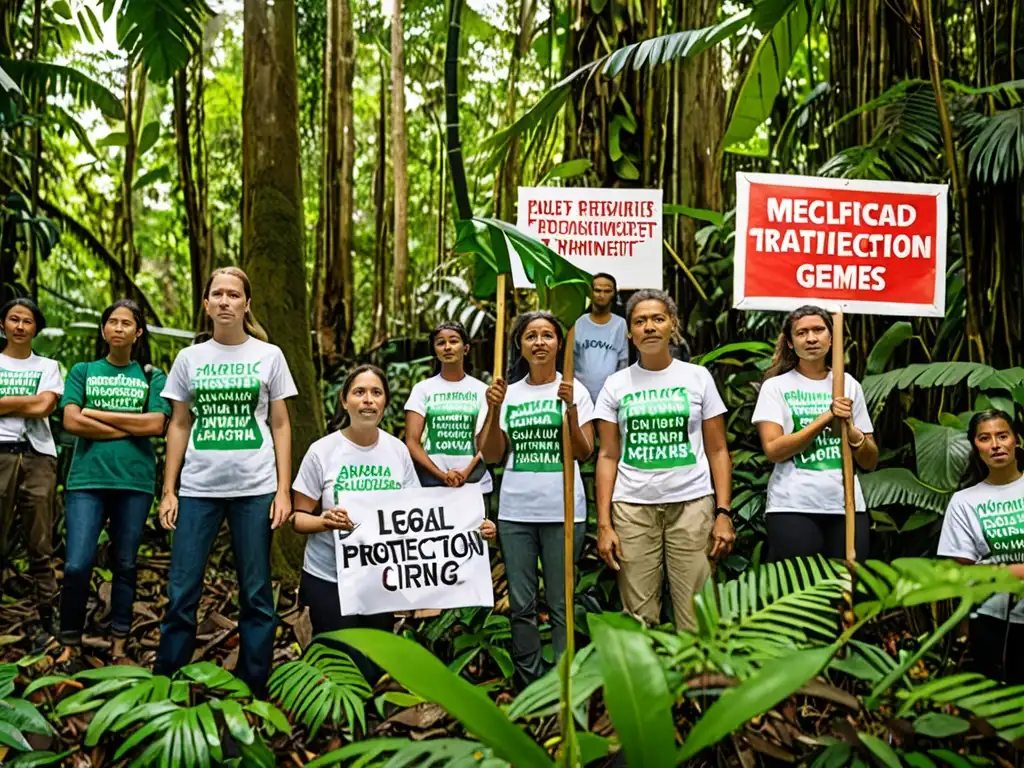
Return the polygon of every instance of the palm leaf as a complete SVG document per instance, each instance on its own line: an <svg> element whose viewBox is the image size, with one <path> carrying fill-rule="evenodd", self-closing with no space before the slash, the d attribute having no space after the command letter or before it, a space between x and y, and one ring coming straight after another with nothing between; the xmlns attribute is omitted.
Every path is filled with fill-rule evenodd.
<svg viewBox="0 0 1024 768"><path fill-rule="evenodd" d="M348 768L368 768L382 766L389 768L410 768L414 766L444 766L448 768L476 768L482 764L495 768L509 764L493 756L489 748L478 742L458 739L438 739L418 742L402 738L377 738L353 743L323 755L306 764L308 768L326 768L330 766L344 766Z"/></svg>
<svg viewBox="0 0 1024 768"><path fill-rule="evenodd" d="M969 148L968 165L971 175L983 183L998 184L1018 180L1024 172L1024 106L997 112L989 117L977 115L969 123L970 130L966 144Z"/></svg>
<svg viewBox="0 0 1024 768"><path fill-rule="evenodd" d="M308 729L311 740L326 720L336 725L342 722L357 723L365 730L365 702L373 691L350 656L342 651L320 643L313 643L307 649L302 659L286 663L275 669L268 682L268 691L271 698L281 703L285 711ZM344 712L344 720L339 716Z"/></svg>
<svg viewBox="0 0 1024 768"><path fill-rule="evenodd" d="M942 514L947 506L951 493L923 484L910 470L900 467L877 470L859 477L866 504L871 509L895 505L907 506Z"/></svg>
<svg viewBox="0 0 1024 768"><path fill-rule="evenodd" d="M897 694L903 702L896 716L904 716L913 711L918 704L925 703L944 708L952 707L970 712L990 725L1001 739L1012 743L1024 737L1024 685L1008 686L975 673L961 673L929 681L922 685L910 688Z"/></svg>
<svg viewBox="0 0 1024 768"><path fill-rule="evenodd" d="M545 717L557 713L559 706L560 684L558 667L553 667L543 676L526 687L509 706L507 713L508 717L513 720ZM586 705L591 695L604 685L604 678L599 665L595 646L591 644L584 647L574 656L572 669L573 687L573 710L577 721L581 727L586 727L587 721Z"/></svg>
<svg viewBox="0 0 1024 768"><path fill-rule="evenodd" d="M74 68L41 61L33 61L10 59L0 57L0 66L15 81L19 84L24 92L31 93L37 89L49 98L70 97L78 106L98 108L104 116L114 120L124 120L125 115L122 102L107 88L86 74Z"/></svg>
<svg viewBox="0 0 1024 768"><path fill-rule="evenodd" d="M154 81L164 83L185 65L202 40L203 21L213 13L203 0L123 0L118 10L117 31L119 45L125 50L131 61L142 61ZM109 18L114 6L113 0L104 0L104 17Z"/></svg>
<svg viewBox="0 0 1024 768"><path fill-rule="evenodd" d="M906 389L912 386L925 387L938 387L955 386L966 380L969 387L980 387L992 381L997 369L980 363L955 361L951 362L919 363L877 375L866 376L862 383L865 396L870 407L874 409L895 389Z"/></svg>

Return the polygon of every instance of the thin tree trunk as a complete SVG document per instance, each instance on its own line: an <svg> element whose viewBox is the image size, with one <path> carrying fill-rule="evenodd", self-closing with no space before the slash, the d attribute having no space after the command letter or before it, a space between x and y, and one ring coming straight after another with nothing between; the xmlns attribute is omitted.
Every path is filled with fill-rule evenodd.
<svg viewBox="0 0 1024 768"><path fill-rule="evenodd" d="M374 287L373 292L373 333L370 346L375 347L387 337L388 261L387 173L387 86L384 66L382 61L379 66L379 105L377 127L377 140L378 152L374 178L373 190L375 221Z"/></svg>
<svg viewBox="0 0 1024 768"><path fill-rule="evenodd" d="M408 209L409 187L407 161L407 128L404 97L405 81L404 48L402 14L402 0L393 0L391 27L391 127L392 143L394 223L393 228L393 272L394 294L392 305L394 312L394 328L408 329L407 287L409 264L408 227Z"/></svg>
<svg viewBox="0 0 1024 768"><path fill-rule="evenodd" d="M295 0L244 0L243 157L243 262L253 284L253 311L266 328L272 342L282 349L298 389L298 397L289 401L292 435L292 469L297 468L310 443L321 435L324 427L321 395L313 365L303 249L303 201L301 181L295 41ZM294 582L302 561L305 539L284 525L275 535L271 561L276 574Z"/></svg>
<svg viewBox="0 0 1024 768"><path fill-rule="evenodd" d="M519 78L522 60L529 54L535 26L536 0L521 0L519 12L519 29L511 54L508 74L504 124L509 125L515 121L519 87ZM515 208L521 175L519 156L520 152L520 141L517 136L511 142L500 167L498 180L495 186L496 202L495 211L499 219L512 222L515 218Z"/></svg>
<svg viewBox="0 0 1024 768"><path fill-rule="evenodd" d="M208 241L207 224L201 207L200 198L194 174L194 165L190 140L188 92L188 68L184 67L175 74L172 85L173 95L173 110L179 177L184 201L190 259L192 323L194 328L198 328L202 313L202 295L208 273L204 273L204 266L208 261L205 252Z"/></svg>
<svg viewBox="0 0 1024 768"><path fill-rule="evenodd" d="M34 120L30 135L32 161L30 175L30 210L33 218L38 216L41 183L40 170L42 159L42 146L40 121ZM27 279L29 292L34 301L38 301L38 259L39 249L35 227L28 227L29 249L29 269ZM41 46L41 22L42 0L35 0L33 12L31 60L38 60ZM43 91L39 85L30 96L34 112L41 115L44 106Z"/></svg>
<svg viewBox="0 0 1024 768"><path fill-rule="evenodd" d="M460 23L463 0L449 0L449 24L446 42L445 67L444 73L446 108L446 141L449 165L459 219L464 221L472 218L472 210L469 198L459 131L458 96L458 53L461 28Z"/></svg>

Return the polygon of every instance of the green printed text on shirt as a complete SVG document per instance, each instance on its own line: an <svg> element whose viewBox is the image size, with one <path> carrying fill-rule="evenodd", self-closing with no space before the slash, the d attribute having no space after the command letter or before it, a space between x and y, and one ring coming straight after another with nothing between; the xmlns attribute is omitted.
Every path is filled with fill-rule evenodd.
<svg viewBox="0 0 1024 768"><path fill-rule="evenodd" d="M638 469L649 470L683 467L696 464L696 457L689 439L688 428L690 413L690 401L687 388L677 387L649 389L625 394L622 398L619 409L619 420L624 425L625 437L622 456L625 464Z"/></svg>
<svg viewBox="0 0 1024 768"><path fill-rule="evenodd" d="M32 396L36 394L42 373L40 370L16 370L0 369L0 397L13 396Z"/></svg>
<svg viewBox="0 0 1024 768"><path fill-rule="evenodd" d="M797 468L812 470L842 470L841 439L838 435L833 435L830 430L824 430L816 437L814 442L807 450L792 457ZM807 426L823 413L829 410L833 399L831 393L818 391L792 390L782 393L792 414L794 434Z"/></svg>
<svg viewBox="0 0 1024 768"><path fill-rule="evenodd" d="M562 416L561 401L557 399L541 399L508 406L506 414L506 431L510 442L513 460L512 470L527 472L560 472L562 468L561 436Z"/></svg>
<svg viewBox="0 0 1024 768"><path fill-rule="evenodd" d="M974 510L991 553L988 561L994 563L1017 563L1024 562L1024 496L1018 498L1001 501L992 500L976 505Z"/></svg>
<svg viewBox="0 0 1024 768"><path fill-rule="evenodd" d="M334 482L333 491L335 504L338 503L340 494L346 492L392 490L401 490L401 484L393 475L391 467L383 464L347 464L341 466Z"/></svg>
<svg viewBox="0 0 1024 768"><path fill-rule="evenodd" d="M240 450L259 449L263 443L263 437L254 415L258 404L260 391L260 361L249 363L212 363L198 367L193 377L195 422L192 433L195 450Z"/></svg>
<svg viewBox="0 0 1024 768"><path fill-rule="evenodd" d="M147 399L149 387L145 380L120 374L114 376L88 376L86 383L86 407L107 411L134 413L142 413Z"/></svg>
<svg viewBox="0 0 1024 768"><path fill-rule="evenodd" d="M475 426L480 407L479 395L475 392L435 392L427 398L426 409L424 448L428 454L436 454L452 456L472 456L475 452Z"/></svg>

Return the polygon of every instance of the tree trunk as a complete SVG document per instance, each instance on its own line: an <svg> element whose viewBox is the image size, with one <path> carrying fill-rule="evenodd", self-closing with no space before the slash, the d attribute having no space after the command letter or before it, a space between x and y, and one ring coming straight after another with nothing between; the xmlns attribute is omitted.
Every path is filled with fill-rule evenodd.
<svg viewBox="0 0 1024 768"><path fill-rule="evenodd" d="M393 275L394 295L392 304L395 330L401 332L406 331L408 327L407 286L409 263L408 234L408 209L409 187L407 161L407 130L404 93L405 81L404 49L402 15L402 0L393 0L391 39L391 118L394 220L393 229Z"/></svg>
<svg viewBox="0 0 1024 768"><path fill-rule="evenodd" d="M315 301L315 322L319 352L326 367L335 366L349 353L354 314L353 228L354 194L353 172L354 164L354 111L352 99L355 45L350 0L328 0L325 54L325 74L323 191L320 217L323 243L322 278L318 280Z"/></svg>
<svg viewBox="0 0 1024 768"><path fill-rule="evenodd" d="M388 294L388 248L389 222L387 211L387 84L384 65L382 61L379 65L379 104L376 141L378 152L373 183L373 196L375 216L375 239L372 337L369 347L374 348L383 342L388 332L387 312Z"/></svg>
<svg viewBox="0 0 1024 768"><path fill-rule="evenodd" d="M510 125L516 120L516 114L519 77L523 58L529 55L534 32L536 11L536 0L521 0L519 12L519 27L517 36L513 46L508 73L504 125ZM520 142L517 136L510 144L499 170L499 178L495 185L496 203L494 208L497 218L510 222L515 220L515 211L521 174L519 158ZM573 159L566 156L565 160Z"/></svg>
<svg viewBox="0 0 1024 768"><path fill-rule="evenodd" d="M455 196L458 219L464 221L473 217L465 171L459 129L458 96L458 60L461 13L463 0L449 0L449 24L447 33L444 76L446 108L446 145L451 178Z"/></svg>
<svg viewBox="0 0 1024 768"><path fill-rule="evenodd" d="M30 213L33 218L38 216L40 192L40 172L42 157L41 129L38 121L34 120L30 135L32 163L30 174ZM35 227L28 227L29 251L29 260L27 280L29 292L34 301L38 301L38 245ZM41 44L41 22L42 0L35 0L33 11L31 60L38 60ZM37 86L30 95L34 112L41 115L44 107L44 92L41 86Z"/></svg>
<svg viewBox="0 0 1024 768"><path fill-rule="evenodd" d="M282 349L298 389L298 397L288 403L292 430L292 468L297 468L310 443L323 433L323 411L320 390L313 366L303 250L303 203L301 183L295 44L295 0L244 0L243 159L243 262L253 284L253 311L267 329L270 339ZM276 574L290 581L296 580L303 553L305 539L286 525L275 534L272 562Z"/></svg>

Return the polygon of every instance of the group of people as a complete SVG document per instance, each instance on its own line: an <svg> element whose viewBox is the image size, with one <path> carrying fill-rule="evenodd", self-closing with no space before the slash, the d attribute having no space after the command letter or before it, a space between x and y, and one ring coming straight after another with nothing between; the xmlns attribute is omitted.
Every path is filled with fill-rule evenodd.
<svg viewBox="0 0 1024 768"><path fill-rule="evenodd" d="M157 486L153 438L166 433L166 460L159 505L159 524L173 532L170 573L155 672L169 674L191 661L195 649L198 607L210 548L226 517L238 576L240 648L237 674L259 695L269 676L277 620L270 576L271 532L289 522L307 537L299 593L316 633L354 626L393 628L392 615L342 616L334 542L355 527L345 507L354 493L433 486L494 488L487 465L503 464L496 523L481 520L481 535L499 542L508 584L513 660L522 683L533 681L547 669L537 617L542 574L555 658L566 646L561 426L567 422L575 471L575 557L583 545L588 508L579 463L596 454L595 491L598 554L615 573L623 608L647 622L660 623L666 577L675 627L693 628L692 597L733 544L732 477L725 404L708 370L675 357L682 344L677 305L662 291L642 290L631 295L622 317L612 312L617 289L610 275L594 276L591 309L576 323L575 377L560 374L563 328L549 312L528 312L517 317L510 332L507 374L486 384L468 371L469 336L460 323L442 322L429 336L437 369L408 396L405 443L379 428L391 395L385 373L371 364L350 370L339 394L340 427L310 446L293 480L287 399L298 394L285 358L252 316L250 283L241 269L216 269L204 289L205 324L192 345L179 353L168 376L150 366L145 318L133 301L118 301L102 313L98 359L73 366L65 383L56 362L32 353L32 340L45 324L41 311L28 299L14 299L0 310L6 345L0 359L0 552L6 555L15 518L20 519L41 624L50 626L59 594L53 566L57 453L47 418L61 406L63 429L77 437L64 490L67 539L57 635L71 649L81 643L93 563L103 525L110 527L112 568L110 628L114 656L125 656L136 583L136 555ZM786 317L753 414L765 455L774 463L766 505L769 557L844 556L843 493L839 428L845 422L854 459L862 471L875 467L878 451L862 388L846 374L843 397L833 398L830 314L805 306ZM997 517L1024 509L1019 438L1011 415L986 410L970 422L976 483L952 497L938 553L968 563L1002 563L1024 578L1021 535ZM1023 636L1024 604L992 598L972 625L990 662ZM868 518L859 483L856 488L857 556L868 554ZM995 673L1021 675L1016 657ZM367 659L353 655L368 677L375 671Z"/></svg>

